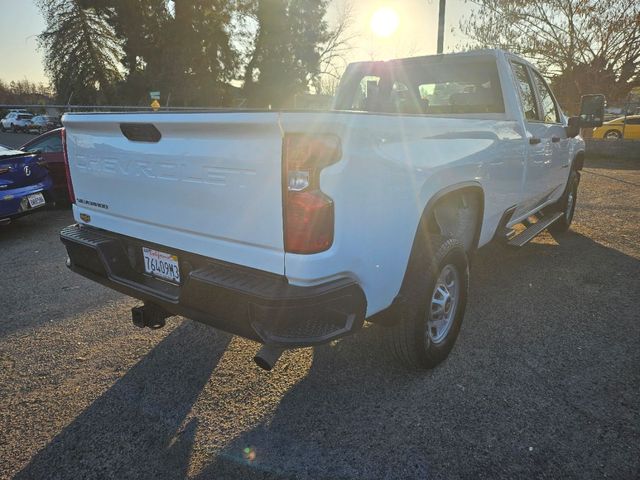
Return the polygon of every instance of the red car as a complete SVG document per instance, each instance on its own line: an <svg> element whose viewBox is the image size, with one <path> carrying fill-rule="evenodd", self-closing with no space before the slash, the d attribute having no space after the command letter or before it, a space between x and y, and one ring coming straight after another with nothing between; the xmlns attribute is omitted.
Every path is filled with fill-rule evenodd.
<svg viewBox="0 0 640 480"><path fill-rule="evenodd" d="M68 204L70 203L63 149L62 138L62 127L45 133L28 142L19 148L20 150L32 153L39 153L41 158L45 163L50 172L50 176L53 181L53 197L56 202Z"/></svg>

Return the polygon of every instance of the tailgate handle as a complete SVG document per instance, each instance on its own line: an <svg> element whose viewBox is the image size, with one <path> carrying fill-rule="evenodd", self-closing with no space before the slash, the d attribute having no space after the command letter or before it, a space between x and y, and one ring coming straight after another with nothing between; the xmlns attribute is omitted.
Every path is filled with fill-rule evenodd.
<svg viewBox="0 0 640 480"><path fill-rule="evenodd" d="M158 143L161 138L161 134L153 124L139 123L120 123L120 130L126 138L132 141Z"/></svg>

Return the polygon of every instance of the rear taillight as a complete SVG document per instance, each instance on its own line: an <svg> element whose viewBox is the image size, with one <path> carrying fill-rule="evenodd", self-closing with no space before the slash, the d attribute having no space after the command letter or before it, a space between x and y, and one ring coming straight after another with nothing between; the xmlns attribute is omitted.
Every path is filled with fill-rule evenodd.
<svg viewBox="0 0 640 480"><path fill-rule="evenodd" d="M285 251L290 253L309 254L325 251L332 246L334 235L334 207L333 200L320 190L320 173L322 169L338 161L341 156L341 143L339 137L332 135L320 135L286 134L283 142L284 162L284 181L286 190L284 194L284 231Z"/></svg>
<svg viewBox="0 0 640 480"><path fill-rule="evenodd" d="M75 196L72 182L70 172L68 156L66 137L66 129L62 128L61 132L63 151L64 161L66 176L69 198L71 203L75 203Z"/></svg>

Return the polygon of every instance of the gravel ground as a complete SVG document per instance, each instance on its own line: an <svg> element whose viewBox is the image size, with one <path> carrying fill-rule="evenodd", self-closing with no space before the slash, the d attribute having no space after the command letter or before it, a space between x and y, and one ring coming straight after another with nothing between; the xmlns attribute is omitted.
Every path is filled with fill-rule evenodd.
<svg viewBox="0 0 640 480"><path fill-rule="evenodd" d="M511 250L493 244L480 250L473 266L469 306L458 342L447 362L429 373L405 372L383 353L380 328L370 328L331 345L286 353L273 373L262 372L250 361L258 345L178 317L160 331L139 330L131 325L129 309L136 302L66 271L65 252L56 233L72 221L69 211L55 210L34 214L0 230L0 452L0 478L271 478L455 478L640 478L640 227L640 164L590 161L584 171L573 233L554 238L545 233L523 249Z"/></svg>

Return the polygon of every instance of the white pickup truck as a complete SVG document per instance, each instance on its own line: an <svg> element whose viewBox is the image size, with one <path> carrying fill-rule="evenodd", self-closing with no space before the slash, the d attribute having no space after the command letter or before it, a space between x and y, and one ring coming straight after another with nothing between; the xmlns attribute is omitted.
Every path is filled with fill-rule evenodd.
<svg viewBox="0 0 640 480"><path fill-rule="evenodd" d="M431 368L447 357L459 332L466 305L469 276L468 262L474 251L495 238L520 247L547 227L559 233L570 228L585 150L578 128L598 126L603 121L604 97L584 97L581 117L566 118L544 79L529 62L501 50L483 50L477 52L350 64L340 84L331 112L222 111L185 113L65 114L63 122L75 222L60 233L69 255L67 264L73 271L145 302L131 312L136 326L163 327L168 316L181 315L265 344L254 359L262 368L271 369L284 349L322 344L359 330L365 320L384 324L391 349L410 367ZM516 235L513 227L522 223L528 228Z"/></svg>

